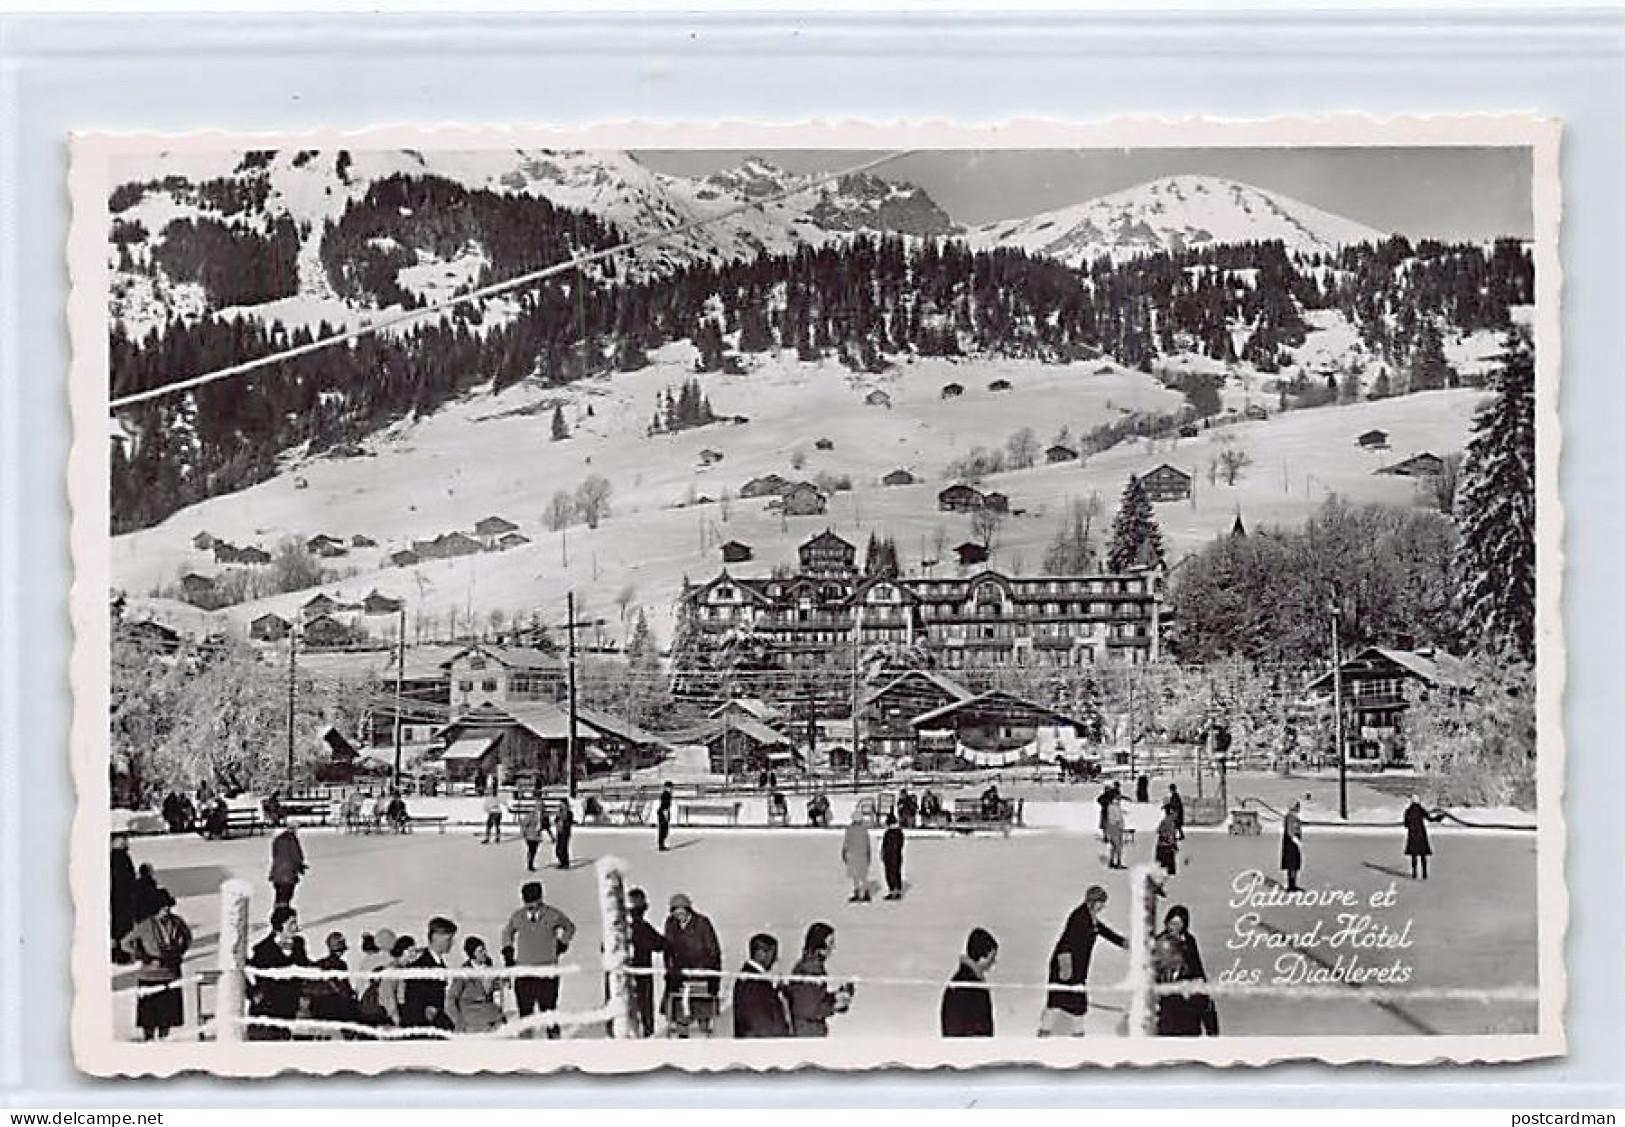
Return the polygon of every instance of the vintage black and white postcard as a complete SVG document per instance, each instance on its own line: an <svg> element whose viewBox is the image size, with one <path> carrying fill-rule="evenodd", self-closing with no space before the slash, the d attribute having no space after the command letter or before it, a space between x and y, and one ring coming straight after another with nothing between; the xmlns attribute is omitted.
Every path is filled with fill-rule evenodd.
<svg viewBox="0 0 1625 1127"><path fill-rule="evenodd" d="M1564 1052L1561 552L1556 123L1525 117L1061 124L388 129L360 134L76 136L71 173L74 373L76 1059L92 1074L723 1069L1512 1061Z"/></svg>

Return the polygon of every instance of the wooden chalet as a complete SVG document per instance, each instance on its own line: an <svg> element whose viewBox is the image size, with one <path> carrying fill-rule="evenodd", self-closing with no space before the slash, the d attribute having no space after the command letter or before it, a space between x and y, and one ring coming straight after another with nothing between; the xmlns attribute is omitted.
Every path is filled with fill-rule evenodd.
<svg viewBox="0 0 1625 1127"><path fill-rule="evenodd" d="M949 512L972 512L980 510L985 504L985 497L979 490L962 483L955 483L938 492L938 510Z"/></svg>
<svg viewBox="0 0 1625 1127"><path fill-rule="evenodd" d="M422 560L445 559L474 554L482 550L483 546L481 542L461 532L453 532L442 534L429 541L413 541L412 549Z"/></svg>
<svg viewBox="0 0 1625 1127"><path fill-rule="evenodd" d="M1141 477L1140 482L1151 502L1156 503L1184 500L1190 499L1193 483L1192 475L1171 465L1164 463Z"/></svg>
<svg viewBox="0 0 1625 1127"><path fill-rule="evenodd" d="M814 485L803 482L791 485L783 494L781 504L783 513L788 516L800 516L823 515L827 508L827 500L823 493Z"/></svg>
<svg viewBox="0 0 1625 1127"><path fill-rule="evenodd" d="M782 495L791 483L777 474L769 474L752 479L741 486L738 495L742 498L751 498Z"/></svg>
<svg viewBox="0 0 1625 1127"><path fill-rule="evenodd" d="M1248 404L1243 412L1246 419L1256 421L1265 421L1270 417L1270 413L1267 408L1259 404Z"/></svg>
<svg viewBox="0 0 1625 1127"><path fill-rule="evenodd" d="M362 613L369 615L396 614L404 608L404 600L388 597L374 590L367 595L362 601Z"/></svg>
<svg viewBox="0 0 1625 1127"><path fill-rule="evenodd" d="M904 756L913 754L916 741L911 719L952 703L971 699L975 695L959 683L939 673L923 670L910 670L899 675L869 692L862 701L860 716L866 749L873 755Z"/></svg>
<svg viewBox="0 0 1625 1127"><path fill-rule="evenodd" d="M891 397L887 392L877 389L869 392L865 398L865 404L871 406L880 406L889 408L891 405Z"/></svg>
<svg viewBox="0 0 1625 1127"><path fill-rule="evenodd" d="M943 386L940 393L940 397L945 400L959 397L963 395L964 391L964 387L960 384L956 382L952 382Z"/></svg>
<svg viewBox="0 0 1625 1127"><path fill-rule="evenodd" d="M785 720L785 712L756 697L732 697L708 713L708 719L714 720L735 719L750 719L770 727L778 725Z"/></svg>
<svg viewBox="0 0 1625 1127"><path fill-rule="evenodd" d="M325 534L320 534L306 541L304 547L309 554L325 558L331 558L347 554L347 549L342 540Z"/></svg>
<svg viewBox="0 0 1625 1127"><path fill-rule="evenodd" d="M698 459L702 466L709 466L714 465L724 460L724 454L714 449L708 448L699 452Z"/></svg>
<svg viewBox="0 0 1625 1127"><path fill-rule="evenodd" d="M1006 392L1011 390L1011 383L1008 379L1000 378L992 381L987 385L990 392Z"/></svg>
<svg viewBox="0 0 1625 1127"><path fill-rule="evenodd" d="M1355 443L1363 449L1372 450L1387 449L1389 444L1389 436L1386 431L1379 429L1371 429L1358 436Z"/></svg>
<svg viewBox="0 0 1625 1127"><path fill-rule="evenodd" d="M854 574L856 567L856 547L827 528L798 547L798 558L802 574L812 576L849 577Z"/></svg>
<svg viewBox="0 0 1625 1127"><path fill-rule="evenodd" d="M1394 464L1374 471L1379 474L1411 477L1416 478L1438 476L1444 472L1444 462L1442 458L1430 452L1422 452Z"/></svg>
<svg viewBox="0 0 1625 1127"><path fill-rule="evenodd" d="M753 550L750 545L736 540L731 540L721 546L720 550L724 564L745 562L753 559Z"/></svg>
<svg viewBox="0 0 1625 1127"><path fill-rule="evenodd" d="M909 719L916 736L916 765L947 766L967 762L973 766L1006 766L1039 758L1041 739L1059 732L1069 744L1095 735L1091 725L1071 716L999 689L965 699L958 699Z"/></svg>
<svg viewBox="0 0 1625 1127"><path fill-rule="evenodd" d="M954 550L958 558L958 563L962 567L984 564L989 560L989 551L986 545L978 542L967 541L957 546Z"/></svg>
<svg viewBox="0 0 1625 1127"><path fill-rule="evenodd" d="M566 678L563 663L555 654L536 648L479 643L463 647L442 663L447 675L449 701L454 708L465 711L488 703L500 707L506 707L514 702L551 701L563 696Z"/></svg>
<svg viewBox="0 0 1625 1127"><path fill-rule="evenodd" d="M519 532L515 531L503 534L496 542L496 550L508 550L531 542L530 538Z"/></svg>
<svg viewBox="0 0 1625 1127"><path fill-rule="evenodd" d="M1046 449L1045 456L1047 464L1057 464L1077 460L1078 452L1074 449L1066 445L1057 443Z"/></svg>
<svg viewBox="0 0 1625 1127"><path fill-rule="evenodd" d="M340 608L338 601L323 593L318 593L306 601L301 607L302 616L307 620L318 616L331 614Z"/></svg>
<svg viewBox="0 0 1625 1127"><path fill-rule="evenodd" d="M1406 751L1403 741L1403 716L1409 705L1409 694L1423 696L1435 691L1468 692L1472 681L1466 664L1453 656L1428 649L1415 650L1369 646L1345 658L1338 670L1326 672L1309 683L1305 691L1311 701L1328 707L1335 698L1334 681L1340 679L1349 761L1375 767L1405 763Z"/></svg>
<svg viewBox="0 0 1625 1127"><path fill-rule="evenodd" d="M1200 429L1196 423L1185 423L1180 426L1177 432L1179 437L1184 438L1197 438L1200 434Z"/></svg>
<svg viewBox="0 0 1625 1127"><path fill-rule="evenodd" d="M185 574L181 580L182 591L188 600L212 597L216 589L216 582L214 578L193 572Z"/></svg>
<svg viewBox="0 0 1625 1127"><path fill-rule="evenodd" d="M250 622L249 634L250 638L257 641L274 642L282 640L291 632L292 626L289 621L274 613L266 613L257 617Z"/></svg>
<svg viewBox="0 0 1625 1127"><path fill-rule="evenodd" d="M216 538L210 533L206 531L199 531L192 539L191 543L195 549L202 551L207 551L211 549L216 541Z"/></svg>
<svg viewBox="0 0 1625 1127"><path fill-rule="evenodd" d="M306 649L327 649L340 648L351 645L355 640L356 635L353 628L329 614L319 614L306 620L302 633L302 643Z"/></svg>
<svg viewBox="0 0 1625 1127"><path fill-rule="evenodd" d="M755 774L765 769L795 766L801 761L789 738L752 717L730 715L715 723L701 742L706 745L711 773L726 775Z"/></svg>
<svg viewBox="0 0 1625 1127"><path fill-rule="evenodd" d="M517 531L518 526L505 518L493 515L482 519L475 526L474 531L477 537L493 539L509 532Z"/></svg>
<svg viewBox="0 0 1625 1127"><path fill-rule="evenodd" d="M827 437L821 437L814 442L815 450L824 451L829 451L834 449L834 441Z"/></svg>
<svg viewBox="0 0 1625 1127"><path fill-rule="evenodd" d="M351 548L372 548L377 546L377 541L363 534L353 534L350 542Z"/></svg>
<svg viewBox="0 0 1625 1127"><path fill-rule="evenodd" d="M390 553L388 558L391 565L398 567L406 567L415 565L421 562L421 558L417 552L411 549L399 549Z"/></svg>
<svg viewBox="0 0 1625 1127"><path fill-rule="evenodd" d="M992 491L985 494L983 507L998 512L1004 513L1009 511L1009 500L1006 494L998 491Z"/></svg>
<svg viewBox="0 0 1625 1127"><path fill-rule="evenodd" d="M898 486L906 486L916 484L917 479L908 469L898 468L886 474L881 480L882 485L887 487Z"/></svg>

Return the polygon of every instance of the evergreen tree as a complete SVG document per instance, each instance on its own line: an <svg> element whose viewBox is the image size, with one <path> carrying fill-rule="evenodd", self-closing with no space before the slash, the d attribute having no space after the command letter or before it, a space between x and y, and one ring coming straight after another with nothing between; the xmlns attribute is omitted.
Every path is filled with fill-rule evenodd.
<svg viewBox="0 0 1625 1127"><path fill-rule="evenodd" d="M1455 512L1461 533L1455 561L1463 632L1474 648L1486 651L1507 649L1525 660L1533 660L1536 586L1534 360L1528 341L1516 329L1508 334L1492 386L1496 396L1477 411Z"/></svg>
<svg viewBox="0 0 1625 1127"><path fill-rule="evenodd" d="M1409 374L1409 388L1412 392L1432 390L1458 385L1460 376L1449 364L1444 355L1442 337L1436 324L1431 318L1422 325L1412 352Z"/></svg>
<svg viewBox="0 0 1625 1127"><path fill-rule="evenodd" d="M569 438L569 431L562 412L562 405L556 405L551 424L551 435L553 442Z"/></svg>
<svg viewBox="0 0 1625 1127"><path fill-rule="evenodd" d="M1155 520L1150 500L1138 477L1131 476L1126 484L1113 524L1107 557L1108 571L1120 574L1136 563L1152 562L1160 564L1166 560L1161 531Z"/></svg>

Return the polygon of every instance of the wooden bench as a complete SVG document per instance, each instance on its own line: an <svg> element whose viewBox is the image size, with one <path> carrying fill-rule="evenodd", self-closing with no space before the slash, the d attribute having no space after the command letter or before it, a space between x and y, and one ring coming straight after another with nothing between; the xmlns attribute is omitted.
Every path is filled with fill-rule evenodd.
<svg viewBox="0 0 1625 1127"><path fill-rule="evenodd" d="M678 821L684 825L692 825L695 817L723 819L731 826L737 826L742 803L737 801L730 803L703 803L687 802L678 804Z"/></svg>
<svg viewBox="0 0 1625 1127"><path fill-rule="evenodd" d="M236 830L253 836L262 833L269 827L258 811L250 808L233 808L226 811L225 837L230 838Z"/></svg>
<svg viewBox="0 0 1625 1127"><path fill-rule="evenodd" d="M331 815L332 805L328 800L287 800L282 803L282 812L284 821L298 820L302 823L308 822L326 826Z"/></svg>
<svg viewBox="0 0 1625 1127"><path fill-rule="evenodd" d="M419 825L435 827L439 833L443 834L449 819L447 815L409 815L400 832L411 833Z"/></svg>

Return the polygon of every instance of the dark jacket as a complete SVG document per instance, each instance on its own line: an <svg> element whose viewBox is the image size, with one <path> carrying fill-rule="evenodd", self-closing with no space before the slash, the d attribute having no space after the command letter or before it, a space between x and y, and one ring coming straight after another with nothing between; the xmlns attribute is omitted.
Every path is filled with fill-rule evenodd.
<svg viewBox="0 0 1625 1127"><path fill-rule="evenodd" d="M276 969L294 966L310 966L303 939L296 937L291 951L284 951L276 942L274 936L268 935L253 947L248 963L250 970L250 1013L257 1016L265 1016L291 1020L297 1018L307 979L254 979L251 969Z"/></svg>
<svg viewBox="0 0 1625 1127"><path fill-rule="evenodd" d="M664 936L643 918L636 918L632 923L630 929L630 965L636 967L652 967L653 954L666 952L666 942Z"/></svg>
<svg viewBox="0 0 1625 1127"><path fill-rule="evenodd" d="M662 821L669 821L671 816L673 801L672 791L662 790L659 796L657 807L657 818Z"/></svg>
<svg viewBox="0 0 1625 1127"><path fill-rule="evenodd" d="M269 879L272 884L295 884L307 869L301 843L292 831L285 831L277 834L272 840Z"/></svg>
<svg viewBox="0 0 1625 1127"><path fill-rule="evenodd" d="M134 924L135 890L137 875L134 863L127 849L111 849L110 854L110 904L112 937L120 940Z"/></svg>
<svg viewBox="0 0 1625 1127"><path fill-rule="evenodd" d="M1185 821L1185 811L1183 799L1177 792L1172 792L1164 804L1169 807L1173 815L1176 825L1183 828Z"/></svg>
<svg viewBox="0 0 1625 1127"><path fill-rule="evenodd" d="M1205 1033L1216 1036L1219 1032L1217 1010L1210 996L1205 994L1161 995L1157 998L1156 1031L1158 1036L1199 1036ZM1196 937L1188 931L1176 938L1165 930L1155 937L1153 944L1153 969L1157 983L1205 981L1206 976Z"/></svg>
<svg viewBox="0 0 1625 1127"><path fill-rule="evenodd" d="M824 978L827 973L823 956L814 954L803 955L791 971L794 980L785 987L794 1037L828 1037L827 1019L836 1012L836 997L823 982L804 980L812 978Z"/></svg>
<svg viewBox="0 0 1625 1127"><path fill-rule="evenodd" d="M741 977L734 982L732 997L734 1032L735 1038L782 1038L791 1036L784 995L778 985L761 977ZM741 968L741 976L763 976L767 972L748 959Z"/></svg>
<svg viewBox="0 0 1625 1127"><path fill-rule="evenodd" d="M881 857L884 865L902 865L905 838L902 829L898 826L891 826L886 829L882 837L881 850Z"/></svg>
<svg viewBox="0 0 1625 1127"><path fill-rule="evenodd" d="M1425 808L1419 803L1411 803L1404 811L1403 819L1406 830L1405 854L1409 856L1431 856L1431 848L1427 825L1429 816Z"/></svg>
<svg viewBox="0 0 1625 1127"><path fill-rule="evenodd" d="M694 912L687 928L680 927L674 918L668 918L664 932L665 954L668 976L668 989L676 990L685 979L704 989L708 984L711 993L718 993L719 977L712 975L693 975L686 973L698 970L721 971L721 955L720 944L711 921L699 912Z"/></svg>
<svg viewBox="0 0 1625 1127"><path fill-rule="evenodd" d="M985 986L985 980L976 968L966 957L962 956L959 965L943 993L940 1009L941 1033L946 1038L994 1036L993 1011L991 993Z"/></svg>
<svg viewBox="0 0 1625 1127"><path fill-rule="evenodd" d="M401 1009L401 1025L412 1027L436 1027L450 1030L454 1025L446 1009L446 996L448 980L443 978L410 978L405 981ZM448 965L426 947L409 966L416 968L436 968L443 969Z"/></svg>
<svg viewBox="0 0 1625 1127"><path fill-rule="evenodd" d="M1094 918L1086 905L1079 905L1069 916L1049 961L1048 981L1055 985L1080 986L1086 982L1097 938L1104 938L1122 949L1127 944L1122 936ZM1084 993L1075 991L1053 991L1048 996L1046 1006L1074 1015L1087 1013L1087 998ZM1070 961L1070 968L1063 967L1063 961Z"/></svg>
<svg viewBox="0 0 1625 1127"><path fill-rule="evenodd" d="M328 1020L355 1022L359 1017L359 999L347 974L348 968L343 956L330 954L317 961L316 966L322 969L337 972L333 977L308 981L307 991L312 1017Z"/></svg>

